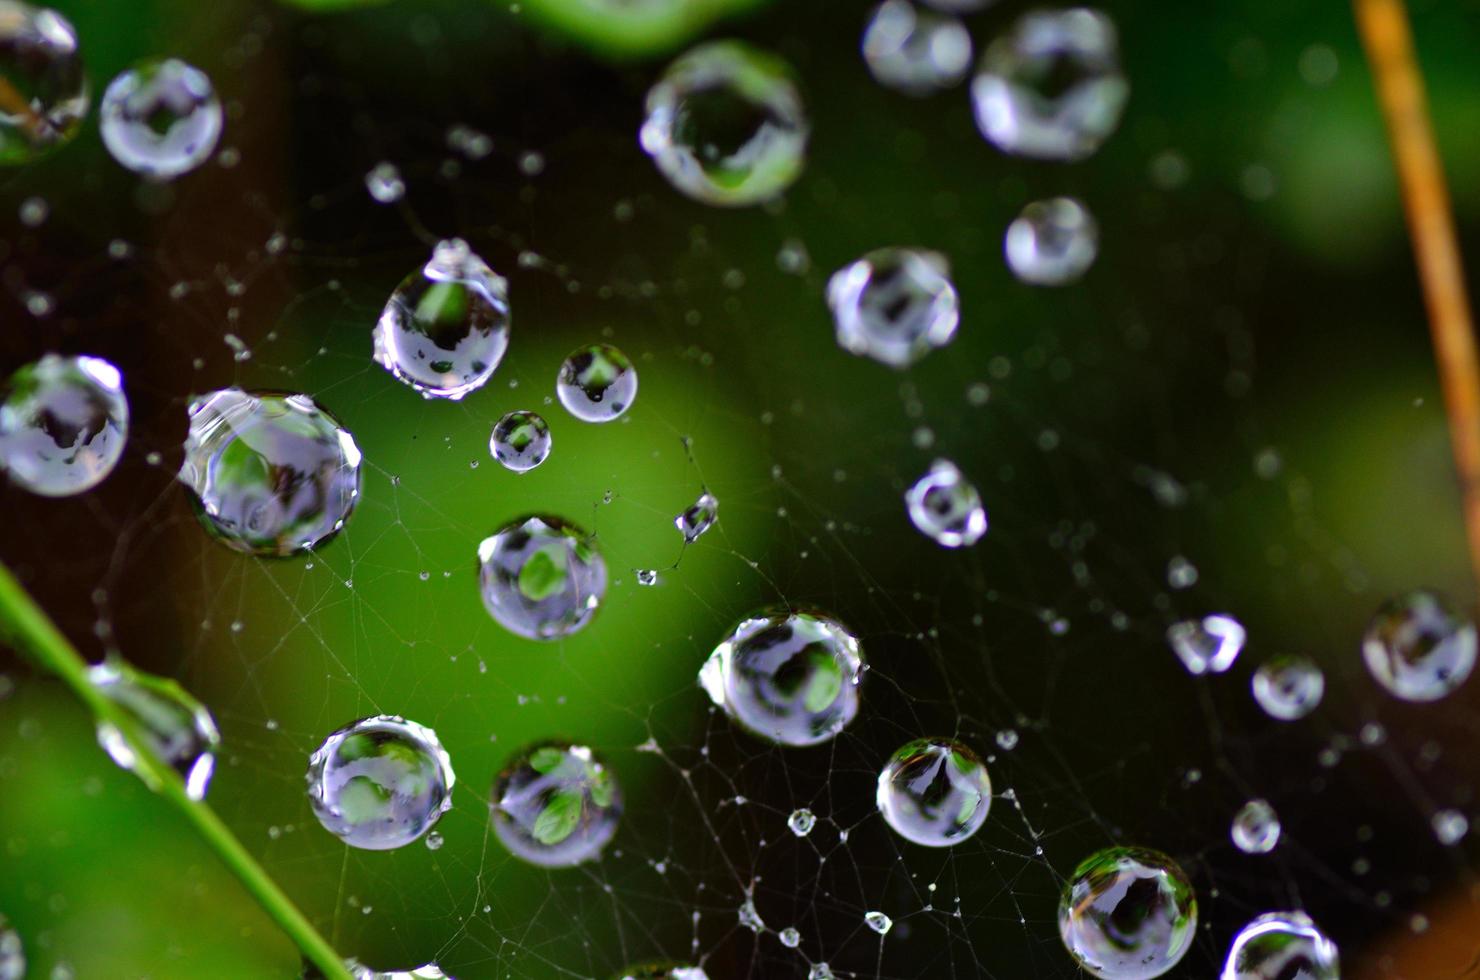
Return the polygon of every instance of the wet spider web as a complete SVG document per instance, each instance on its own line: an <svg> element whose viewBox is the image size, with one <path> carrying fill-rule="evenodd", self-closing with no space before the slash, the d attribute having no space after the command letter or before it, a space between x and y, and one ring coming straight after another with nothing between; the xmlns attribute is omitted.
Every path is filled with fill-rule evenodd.
<svg viewBox="0 0 1480 980"><path fill-rule="evenodd" d="M1353 976L1466 976L1474 942L1442 938L1470 904L1472 854L1434 840L1433 813L1474 807L1475 775L1463 749L1480 720L1468 689L1435 707L1389 702L1363 673L1356 645L1367 616L1387 594L1425 583L1469 595L1436 393L1394 214L1379 202L1335 245L1302 238L1302 125L1367 97L1354 42L1336 20L1275 16L1252 2L1225 19L1118 9L1133 97L1122 132L1087 164L1050 168L1001 158L973 130L963 89L918 103L877 87L857 59L863 5L775 9L734 28L792 61L807 87L815 131L807 172L782 205L744 212L708 210L673 193L635 144L642 94L662 62L607 68L481 7L408 6L315 17L245 2L185 13L174 46L215 78L229 109L223 148L202 171L167 187L141 186L106 159L95 139L5 180L6 210L38 196L49 215L6 235L4 367L57 347L106 355L122 368L135 419L124 466L97 494L58 504L3 491L15 519L0 548L89 655L115 646L141 666L174 676L213 709L227 742L211 801L342 952L385 970L435 960L456 977L606 977L642 960L698 962L712 978L801 976L824 961L838 977L1075 977L1054 923L1059 890L1082 857L1116 842L1168 851L1193 876L1204 925L1179 975L1211 976L1236 928L1259 912L1304 906L1338 942ZM189 395L230 384L308 392L352 429L366 456L364 497L345 531L317 555L273 563L241 558L206 538L174 481ZM805 750L773 748L735 729L694 684L699 664L737 618L774 604L823 608L857 632L869 665L860 717L832 743ZM512 346L489 386L460 403L425 403L370 361L369 331L390 289L444 237L457 235L511 280ZM302 788L307 756L335 727L385 711L435 728L459 776L439 849L353 852L316 826ZM600 862L554 873L519 864L488 831L488 783L518 747L550 735L580 739L607 757L627 796L620 830ZM519 641L488 619L476 596L475 544L508 519L551 512L595 531L615 581L593 626L555 645ZM936 247L951 258L965 316L958 340L905 374L838 351L821 295L831 270L890 242ZM897 746L927 733L959 737L986 757L996 793L985 829L949 851L919 849L890 834L872 805L876 772ZM1085 199L1104 228L1104 254L1083 284L1056 292L1016 285L1000 261L1000 233L1026 200L1063 191ZM953 459L981 488L993 527L976 548L947 553L910 527L901 495L938 455ZM581 425L552 402L555 368L571 348L613 342L634 358L643 386L630 416L610 426ZM25 865L3 897L61 896L28 912L36 964L89 970L68 916L109 899L48 884L44 862ZM1285 651L1310 655L1327 674L1326 703L1306 721L1278 724L1248 696L1253 667ZM1169 623L1217 611L1239 617L1250 645L1229 674L1190 678L1165 644ZM516 407L542 412L555 433L550 461L519 478L487 456L489 426ZM146 921L125 942L105 930L94 941L165 976L198 973L207 945ZM1274 855L1242 856L1227 839L1232 814L1253 796L1273 802L1286 833ZM51 726L42 678L16 673L18 720L0 745L12 774L28 766L26 725ZM687 549L671 519L706 489L720 500L719 525ZM295 975L295 955L276 936L223 975ZM365 174L392 162L407 190L389 205L366 193ZM1359 151L1382 154L1374 115L1356 108L1344 134ZM1428 974L1407 965L1406 943L1438 947ZM979 43L1005 22L1006 10L972 20ZM229 884L203 893L234 922ZM1195 99L1178 87L1204 70L1216 74ZM818 819L805 837L787 827L801 807ZM97 785L71 783L83 809ZM1258 137L1222 131L1242 119Z"/></svg>

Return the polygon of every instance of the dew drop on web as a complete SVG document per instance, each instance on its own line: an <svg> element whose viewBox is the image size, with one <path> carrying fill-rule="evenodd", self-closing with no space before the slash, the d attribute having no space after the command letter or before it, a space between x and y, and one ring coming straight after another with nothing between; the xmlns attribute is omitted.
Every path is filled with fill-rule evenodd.
<svg viewBox="0 0 1480 980"><path fill-rule="evenodd" d="M624 414L635 399L638 387L637 371L625 353L610 345L598 344L580 348L568 355L559 369L556 386L557 396L567 411L581 421L600 424L612 421Z"/></svg>
<svg viewBox="0 0 1480 980"><path fill-rule="evenodd" d="M556 741L538 743L523 751L501 771L493 783L491 820L495 836L512 854L534 865L552 868L567 867L596 859L616 832L623 810L623 799L616 777L603 760L589 747Z"/></svg>
<svg viewBox="0 0 1480 980"><path fill-rule="evenodd" d="M603 601L607 586L607 569L594 537L567 521L553 516L534 515L510 522L478 546L480 592L487 612L501 625L516 635L535 640L556 640L579 631L589 623Z"/></svg>
<svg viewBox="0 0 1480 980"><path fill-rule="evenodd" d="M877 779L876 806L887 824L896 834L913 843L928 847L950 847L969 839L984 825L992 804L992 785L985 765L978 754L966 744L948 738L928 738L912 741L899 748L882 769Z"/></svg>
<svg viewBox="0 0 1480 980"><path fill-rule="evenodd" d="M153 180L171 180L197 168L214 151L224 125L223 109L208 75L179 59L171 58L146 62L124 71L109 83L99 107L99 127L105 145L119 165Z"/></svg>
<svg viewBox="0 0 1480 980"><path fill-rule="evenodd" d="M174 681L137 670L113 655L89 669L87 677L94 689L121 708L131 724L130 734L142 739L154 756L174 769L181 779L188 797L194 800L205 799L214 770L216 753L220 745L220 734L209 711ZM138 775L152 789L158 789L149 770L141 766L131 740L110 719L99 717L96 733L100 744L117 765Z"/></svg>
<svg viewBox="0 0 1480 980"><path fill-rule="evenodd" d="M26 164L71 141L79 131L89 105L89 88L75 28L65 17L52 9L7 1L0 27L0 76L25 102L25 111L0 111L0 165Z"/></svg>
<svg viewBox="0 0 1480 980"><path fill-rule="evenodd" d="M0 408L0 466L14 484L39 496L58 497L80 494L97 486L113 471L123 453L129 430L129 410L118 369L100 357L47 355L16 370L7 382Z"/></svg>

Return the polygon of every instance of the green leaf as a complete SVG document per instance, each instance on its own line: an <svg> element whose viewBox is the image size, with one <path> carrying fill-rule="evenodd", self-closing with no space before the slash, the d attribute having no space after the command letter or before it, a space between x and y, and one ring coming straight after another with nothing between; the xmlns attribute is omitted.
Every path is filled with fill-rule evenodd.
<svg viewBox="0 0 1480 980"><path fill-rule="evenodd" d="M569 791L556 793L536 819L531 834L540 844L551 845L558 844L566 839L574 832L580 821L582 807L580 795Z"/></svg>
<svg viewBox="0 0 1480 980"><path fill-rule="evenodd" d="M559 767L565 757L565 753L560 748L546 746L535 750L531 755L529 761L530 766L539 774L549 774Z"/></svg>
<svg viewBox="0 0 1480 980"><path fill-rule="evenodd" d="M564 589L567 579L566 568L546 551L542 550L530 556L520 570L518 577L518 586L521 594L531 601L537 602L556 594Z"/></svg>
<svg viewBox="0 0 1480 980"><path fill-rule="evenodd" d="M831 654L821 653L812 656L814 668L807 682L807 687L804 697L804 704L807 711L816 712L821 711L834 703L842 690L843 682L842 671Z"/></svg>

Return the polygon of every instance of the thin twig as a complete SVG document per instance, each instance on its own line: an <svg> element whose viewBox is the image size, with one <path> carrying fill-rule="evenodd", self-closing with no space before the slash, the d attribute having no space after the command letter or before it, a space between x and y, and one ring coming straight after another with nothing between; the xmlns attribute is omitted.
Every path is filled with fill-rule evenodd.
<svg viewBox="0 0 1480 980"><path fill-rule="evenodd" d="M136 721L114 701L100 692L88 677L88 664L9 571L0 562L0 637L58 676L89 707L98 720L108 722L127 739L142 778L177 809L268 914L298 946L302 953L329 980L352 980L345 963L206 803L191 799L179 774L156 754L150 743L139 734Z"/></svg>
<svg viewBox="0 0 1480 980"><path fill-rule="evenodd" d="M1429 319L1460 485L1472 568L1480 580L1480 373L1472 318L1450 203L1429 115L1424 87L1417 65L1409 22L1403 0L1353 0L1357 24L1363 39L1392 146Z"/></svg>

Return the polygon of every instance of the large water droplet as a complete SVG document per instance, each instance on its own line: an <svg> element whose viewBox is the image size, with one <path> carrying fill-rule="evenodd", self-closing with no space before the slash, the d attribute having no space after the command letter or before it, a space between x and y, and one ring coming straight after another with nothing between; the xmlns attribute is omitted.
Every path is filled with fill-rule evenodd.
<svg viewBox="0 0 1480 980"><path fill-rule="evenodd" d="M909 516L918 530L944 547L953 548L974 545L988 529L988 518L977 490L952 462L942 459L934 462L930 470L907 491L905 498Z"/></svg>
<svg viewBox="0 0 1480 980"><path fill-rule="evenodd" d="M958 298L944 255L916 248L888 247L875 250L834 273L827 286L827 301L833 314L838 344L845 350L895 368L906 368L953 339L959 322Z"/></svg>
<svg viewBox="0 0 1480 980"><path fill-rule="evenodd" d="M510 324L507 280L497 274L461 238L438 242L429 261L403 279L390 296L373 331L374 360L426 398L458 400L485 385L498 366L508 347Z"/></svg>
<svg viewBox="0 0 1480 980"><path fill-rule="evenodd" d="M51 497L75 495L95 487L109 475L122 455L128 431L129 410L117 368L103 359L88 356L68 357L51 354L20 368L8 379L4 401L0 403L0 464L12 482L30 492Z"/></svg>
<svg viewBox="0 0 1480 980"><path fill-rule="evenodd" d="M606 566L593 537L563 519L547 516L531 516L511 522L479 545L480 588L485 606L494 619L513 633L530 639L553 640L570 635L587 626L602 602L607 584Z"/></svg>
<svg viewBox="0 0 1480 980"><path fill-rule="evenodd" d="M100 132L107 148L118 164L151 179L168 180L195 169L213 152L223 128L223 109L207 74L176 58L145 62L116 76L107 88L100 105Z"/></svg>
<svg viewBox="0 0 1480 980"><path fill-rule="evenodd" d="M708 492L704 492L688 507L681 513L675 517L674 524L682 534L686 543L691 544L705 534L717 522L718 512L718 500Z"/></svg>
<svg viewBox="0 0 1480 980"><path fill-rule="evenodd" d="M974 750L960 742L945 738L926 738L908 743L895 752L878 776L876 800L879 811L892 830L909 841L927 847L949 847L969 838L979 830L988 816L993 794L986 766Z"/></svg>
<svg viewBox="0 0 1480 980"><path fill-rule="evenodd" d="M154 756L178 772L190 799L204 799L214 770L215 753L220 743L219 732L208 710L173 681L136 670L114 656L90 668L87 677L97 691L121 707L132 723L130 734L142 739ZM97 725L97 740L117 765L140 776L151 789L158 789L149 771L140 767L135 750L123 732L109 720L100 718Z"/></svg>
<svg viewBox="0 0 1480 980"><path fill-rule="evenodd" d="M623 808L622 795L613 773L589 747L560 742L544 742L524 751L496 777L492 791L492 821L495 834L508 850L524 860L545 867L564 867L595 859L615 833Z"/></svg>
<svg viewBox="0 0 1480 980"><path fill-rule="evenodd" d="M537 467L548 457L553 442L548 424L540 415L530 411L512 411L500 418L493 428L490 439L490 452L499 463L509 470L522 473Z"/></svg>
<svg viewBox="0 0 1480 980"><path fill-rule="evenodd" d="M1231 667L1242 650L1246 639L1246 632L1242 624L1226 613L1206 616L1200 620L1187 620L1175 623L1167 631L1167 640L1173 651L1189 672L1195 675L1225 672Z"/></svg>
<svg viewBox="0 0 1480 980"><path fill-rule="evenodd" d="M563 361L557 377L557 394L562 404L572 415L585 422L600 423L610 422L623 414L631 405L637 394L638 376L633 364L621 350L609 345L599 344L576 349Z"/></svg>
<svg viewBox="0 0 1480 980"><path fill-rule="evenodd" d="M699 681L712 700L743 728L760 737L790 746L811 746L827 741L843 729L857 714L863 663L859 642L842 624L820 612L762 612L741 621L715 649L699 672Z"/></svg>
<svg viewBox="0 0 1480 980"><path fill-rule="evenodd" d="M360 720L331 734L311 756L307 773L308 793L314 814L324 828L354 847L373 850L389 850L410 844L431 829L450 806L455 778L449 758L433 730L396 716L380 715Z"/></svg>
<svg viewBox="0 0 1480 980"><path fill-rule="evenodd" d="M1305 717L1319 705L1323 697L1325 684L1324 676L1318 667L1307 658L1291 655L1283 655L1261 664L1255 673L1252 682L1252 690L1255 700L1268 715L1278 720L1291 721Z"/></svg>
<svg viewBox="0 0 1480 980"><path fill-rule="evenodd" d="M675 60L647 95L646 117L639 134L641 145L672 185L689 197L712 205L741 206L762 202L784 191L801 174L809 129L801 97L783 61L738 41L714 41L696 47Z"/></svg>
<svg viewBox="0 0 1480 980"><path fill-rule="evenodd" d="M1099 851L1078 865L1059 902L1059 932L1067 949L1084 970L1104 980L1149 980L1169 972L1190 950L1198 919L1195 893L1184 872L1170 857L1150 849L1115 847Z"/></svg>
<svg viewBox="0 0 1480 980"><path fill-rule="evenodd" d="M648 964L630 967L620 973L617 980L708 980L708 976L702 968L668 963L666 964Z"/></svg>
<svg viewBox="0 0 1480 980"><path fill-rule="evenodd" d="M1238 849L1248 854L1264 854L1270 852L1278 844L1282 830L1281 823L1271 804L1262 799L1252 799L1243 805L1235 815L1231 825L1231 838Z"/></svg>
<svg viewBox="0 0 1480 980"><path fill-rule="evenodd" d="M1077 200L1065 196L1029 203L1009 226L1004 237L1004 251L1009 268L1020 281L1035 285L1057 286L1077 281L1094 264L1098 251L1098 224L1088 210Z"/></svg>
<svg viewBox="0 0 1480 980"><path fill-rule="evenodd" d="M977 123L985 137L1005 152L1042 159L1079 160L1092 154L1117 127L1130 89L1120 69L1117 36L1113 23L1099 11L1077 8L1066 10L1028 12L986 49L971 88Z"/></svg>
<svg viewBox="0 0 1480 980"><path fill-rule="evenodd" d="M350 959L346 964L354 980L456 980L444 973L436 963L430 963L408 970L378 971Z"/></svg>
<svg viewBox="0 0 1480 980"><path fill-rule="evenodd" d="M198 517L212 535L236 551L262 556L287 556L320 547L344 526L359 498L361 455L352 435L328 412L306 395L275 392L249 393L233 387L196 398L190 404L190 424L179 479L190 490Z"/></svg>
<svg viewBox="0 0 1480 980"><path fill-rule="evenodd" d="M0 913L0 980L24 980L26 971L26 962L23 943L19 934L9 923L4 915Z"/></svg>
<svg viewBox="0 0 1480 980"><path fill-rule="evenodd" d="M1377 681L1392 694L1406 701L1427 702L1440 699L1459 687L1469 676L1475 664L1477 652L1477 637L1475 625L1460 615L1444 595L1429 590L1417 590L1396 597L1383 604L1374 616L1363 637L1362 650L1367 667Z"/></svg>
<svg viewBox="0 0 1480 980"><path fill-rule="evenodd" d="M1219 980L1339 980L1340 971L1337 947L1304 912L1297 911L1267 913L1257 917L1242 928L1232 943Z"/></svg>
<svg viewBox="0 0 1480 980"><path fill-rule="evenodd" d="M0 1L0 81L6 89L0 100L0 165L25 164L70 141L77 134L89 104L88 87L75 29L68 20L56 11L9 0Z"/></svg>
<svg viewBox="0 0 1480 980"><path fill-rule="evenodd" d="M865 61L871 73L880 83L908 94L920 96L951 87L960 82L968 69L972 50L970 34L956 17L918 8L908 0L885 0L874 12L863 36L862 48Z"/></svg>

